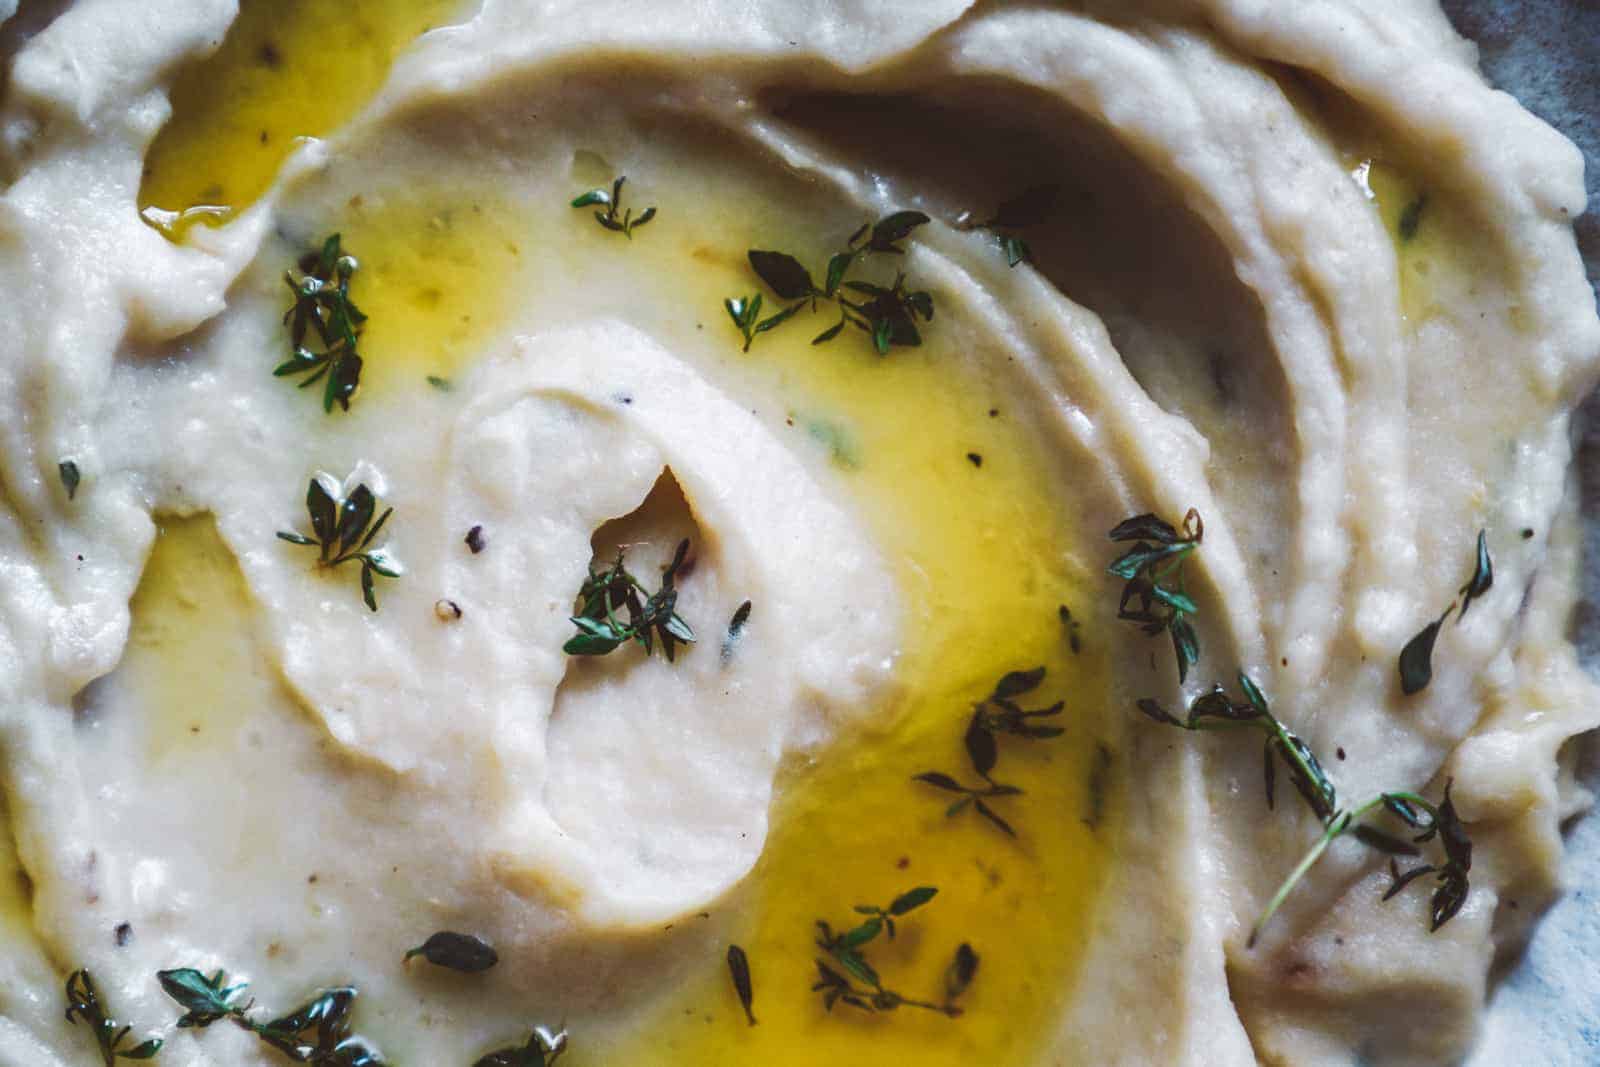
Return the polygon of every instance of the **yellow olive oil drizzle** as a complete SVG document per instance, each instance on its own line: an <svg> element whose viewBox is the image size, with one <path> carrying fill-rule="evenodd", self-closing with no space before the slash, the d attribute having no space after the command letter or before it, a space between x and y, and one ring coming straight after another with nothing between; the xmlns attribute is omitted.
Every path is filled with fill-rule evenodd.
<svg viewBox="0 0 1600 1067"><path fill-rule="evenodd" d="M319 0L242 0L239 14L217 51L182 68L171 87L172 116L157 136L146 157L138 205L145 218L178 240L197 222L215 225L247 207L264 193L300 137L321 137L339 128L378 92L396 56L422 32L444 23L463 10L464 0L347 0L333 5Z"/></svg>

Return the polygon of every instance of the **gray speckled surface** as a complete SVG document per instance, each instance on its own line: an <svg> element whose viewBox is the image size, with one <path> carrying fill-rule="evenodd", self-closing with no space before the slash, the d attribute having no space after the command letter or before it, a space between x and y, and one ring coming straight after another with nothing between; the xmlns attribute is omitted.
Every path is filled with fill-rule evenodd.
<svg viewBox="0 0 1600 1067"><path fill-rule="evenodd" d="M1569 829L1568 894L1545 917L1528 950L1495 994L1480 1045L1469 1061L1470 1067L1503 1067L1510 1064L1548 1067L1593 1067L1600 1064L1600 878L1600 814L1578 821ZM1568 135L1584 151L1590 210L1577 227L1591 282L1600 293L1600 0L1442 0L1458 30L1479 43L1482 65L1489 78ZM1580 458L1586 530L1585 602L1576 619L1576 638L1591 670L1600 670L1600 398L1591 397L1584 411ZM1585 779L1591 789L1600 790L1600 762L1591 743Z"/></svg>

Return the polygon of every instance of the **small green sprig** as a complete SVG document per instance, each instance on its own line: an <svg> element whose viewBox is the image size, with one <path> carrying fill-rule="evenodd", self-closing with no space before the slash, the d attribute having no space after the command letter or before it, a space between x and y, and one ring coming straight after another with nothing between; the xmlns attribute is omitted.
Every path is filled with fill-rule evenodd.
<svg viewBox="0 0 1600 1067"><path fill-rule="evenodd" d="M846 278L856 264L871 254L903 255L900 243L915 229L931 220L920 211L898 211L858 228L847 240L845 249L829 258L823 285L818 286L802 263L792 255L778 251L751 249L747 255L752 268L776 297L789 305L765 318L761 318L762 294L730 298L723 302L748 351L756 336L780 326L808 305L815 311L819 301L833 301L840 311L839 321L813 338L813 345L830 342L849 324L865 332L878 355L887 355L893 346L919 346L922 340L916 320L931 322L935 311L930 292L908 289L904 273L898 273L890 286Z"/></svg>
<svg viewBox="0 0 1600 1067"><path fill-rule="evenodd" d="M1198 610L1184 590L1184 563L1202 541L1204 526L1197 509L1187 511L1181 531L1149 512L1122 521L1107 534L1113 542L1135 542L1134 546L1109 565L1108 572L1126 581L1119 602L1118 618L1135 622L1148 636L1168 632L1175 652L1180 684L1186 681L1188 669L1198 662L1199 650L1198 638L1188 618Z"/></svg>
<svg viewBox="0 0 1600 1067"><path fill-rule="evenodd" d="M219 970L209 978L197 969L183 968L158 972L157 978L166 993L186 1010L177 1027L203 1029L224 1018L248 1031L295 1062L311 1063L316 1067L385 1067L385 1061L365 1040L350 1033L350 1013L358 993L354 987L344 986L319 991L313 998L290 1013L260 1023L249 1016L254 1002L237 1003L246 984L228 985L225 973Z"/></svg>
<svg viewBox="0 0 1600 1067"><path fill-rule="evenodd" d="M1308 745L1273 716L1265 697L1253 681L1242 671L1237 677L1247 699L1244 703L1231 700L1220 685L1196 698L1190 705L1186 719L1179 720L1156 700L1142 699L1137 702L1138 709L1157 722L1193 731L1221 730L1240 727L1259 730L1265 735L1263 762L1266 800L1269 810L1275 807L1276 757L1282 761L1296 790L1319 819L1325 822L1334 814L1337 805L1335 787Z"/></svg>
<svg viewBox="0 0 1600 1067"><path fill-rule="evenodd" d="M94 1036L103 1060L104 1067L113 1067L115 1059L142 1060L154 1059L164 1042L158 1038L152 1038L131 1047L122 1047L133 1029L128 1025L121 1025L108 1016L101 1002L96 985L89 971L85 969L79 969L68 976L65 985L66 1007L65 1016L68 1023L82 1022L89 1027Z"/></svg>
<svg viewBox="0 0 1600 1067"><path fill-rule="evenodd" d="M475 1062L474 1067L551 1067L566 1050L568 1045L568 1035L565 1029L552 1030L542 1026L535 1026L525 1045L508 1047L485 1055Z"/></svg>
<svg viewBox="0 0 1600 1067"><path fill-rule="evenodd" d="M1186 718L1180 720L1155 700L1139 700L1138 709L1157 722L1193 731L1211 731L1237 728L1258 729L1266 735L1263 758L1267 806L1272 809L1277 760L1282 761L1298 793L1323 826L1323 833L1282 882L1252 927L1246 945L1253 948L1265 926L1334 840L1348 833L1372 848L1390 854L1392 883L1382 899L1388 900L1418 878L1432 873L1438 882L1431 901L1431 930L1438 929L1458 913L1468 897L1472 844L1450 798L1448 781L1442 802L1436 806L1413 791L1388 791L1352 808L1340 808L1336 789L1309 746L1273 716L1263 694L1250 678L1241 672L1238 678L1248 700L1233 702L1219 686L1192 701ZM1437 839L1445 856L1439 864L1422 864L1402 874L1392 856L1418 856L1417 845ZM1408 841L1392 835L1364 821L1370 814L1386 812L1419 833Z"/></svg>
<svg viewBox="0 0 1600 1067"><path fill-rule="evenodd" d="M334 233L325 240L319 253L302 258L300 279L286 271L285 281L295 298L283 321L289 327L292 355L272 371L276 377L307 376L298 384L302 389L324 380L323 403L325 412L331 412L336 402L346 412L359 385L363 361L357 350L359 336L368 317L350 300L350 281L359 266L356 258L342 251L340 234ZM305 344L309 332L316 332L322 350L316 352Z"/></svg>
<svg viewBox="0 0 1600 1067"><path fill-rule="evenodd" d="M669 663L674 660L676 644L693 644L696 638L690 625L676 612L676 576L686 561L690 541L681 540L669 565L664 570L660 589L653 594L626 569L621 549L612 565L600 571L591 566L578 594L579 610L570 619L580 631L565 643L564 653L581 656L606 655L630 641L637 641L649 656L658 641ZM625 611L626 621L618 616Z"/></svg>
<svg viewBox="0 0 1600 1067"><path fill-rule="evenodd" d="M1431 658L1438 635L1451 614L1457 610L1457 603L1453 601L1440 616L1429 623L1405 644L1400 654L1397 665L1403 694L1412 695L1424 689L1431 681L1433 671ZM1459 604L1458 625L1463 620L1472 602L1490 591L1493 581L1493 570L1485 530L1480 530L1477 539L1473 572L1466 583L1458 590Z"/></svg>
<svg viewBox="0 0 1600 1067"><path fill-rule="evenodd" d="M341 498L342 489L330 475L320 472L310 480L305 500L313 535L308 536L295 532L277 531L278 539L299 545L319 548L318 566L332 568L354 561L360 563L360 582L364 601L372 612L379 610L375 595L375 576L398 578L404 573L403 565L385 548L372 548L372 543L394 510L387 508L375 518L377 502L371 490L363 483Z"/></svg>
<svg viewBox="0 0 1600 1067"><path fill-rule="evenodd" d="M627 177L619 176L614 181L609 191L602 187L593 189L581 194L572 200L570 207L583 208L598 206L604 209L592 212L596 220L606 230L621 233L630 240L634 229L646 225L656 216L657 210L654 206L645 209L637 218L633 217L632 209L622 209L622 191Z"/></svg>
<svg viewBox="0 0 1600 1067"><path fill-rule="evenodd" d="M1043 724L1036 720L1060 715L1065 706L1061 701L1040 709L1024 710L1016 700L1036 689L1043 681L1047 670L1042 666L1031 670L1010 672L1003 676L985 699L975 704L963 738L964 747L974 770L983 780L983 786L969 787L947 773L929 771L913 776L913 780L962 797L947 806L946 817L953 817L970 807L1007 835L1016 837L1015 829L985 801L999 797L1022 795L1020 787L995 782L991 776L999 756L998 737L1003 734L1027 740L1050 739L1065 732L1061 727Z"/></svg>
<svg viewBox="0 0 1600 1067"><path fill-rule="evenodd" d="M1032 262L1032 252L1028 242L1016 232L1042 222L1054 212L1060 189L1055 184L1031 187L1002 203L991 218L978 225L994 234L1006 258L1008 266L1013 268L1023 262Z"/></svg>
<svg viewBox="0 0 1600 1067"><path fill-rule="evenodd" d="M891 941L896 933L895 920L928 903L938 893L935 887L922 886L900 894L886 908L859 904L853 910L868 917L848 930L836 933L826 921L817 919L815 945L825 957L814 960L819 976L811 991L821 993L824 1007L831 1012L836 1003L842 1003L869 1012L887 1012L903 1007L915 1007L952 1016L962 1013L950 997L942 1004L911 998L886 987L877 971L866 958L864 948L883 934Z"/></svg>

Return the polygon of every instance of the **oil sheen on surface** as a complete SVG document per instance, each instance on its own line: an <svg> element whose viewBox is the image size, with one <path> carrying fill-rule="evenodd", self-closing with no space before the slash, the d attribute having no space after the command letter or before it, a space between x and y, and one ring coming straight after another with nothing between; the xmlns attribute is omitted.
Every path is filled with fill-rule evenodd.
<svg viewBox="0 0 1600 1067"><path fill-rule="evenodd" d="M1092 633L1075 653L1057 616L1063 603L1085 618L1090 594L1058 462L999 353L946 302L919 347L876 356L863 334L850 329L828 346L808 342L832 321L826 310L802 315L743 354L721 300L759 288L743 256L748 247L786 247L815 265L861 220L858 208L826 203L825 215L799 205L786 178L688 138L675 148L661 137L646 160L629 160L631 205L659 204L658 218L628 241L566 205L572 195L613 175L593 152L532 162L521 172L531 187L509 192L472 181L471 168L401 189L357 165L292 192L283 231L305 231L307 247L336 229L362 265L351 294L371 318L362 344L367 366L354 405L364 418L409 411L428 390L454 391L505 334L587 314L627 317L748 405L795 451L813 450L828 488L862 515L902 588L905 638L892 695L855 731L793 761L780 776L765 853L744 886L712 907L750 956L759 1026L745 1025L720 952L687 966L686 979L643 1014L615 1022L574 1020L569 1063L687 1064L741 1062L1029 1063L1058 1024L1075 982L1115 829L1117 764L1104 746L1107 661ZM828 1015L813 991L815 920L850 927L856 904L883 904L913 886L936 886L938 895L867 952L887 986L909 997L937 1001L957 945L970 943L982 962L957 1019L912 1008L871 1016L842 1005ZM235 173L177 180L193 160L224 157L259 133L259 115L323 115L321 101L271 74L254 74L263 95L171 136L153 152L147 202L247 204L269 184L280 155L261 150ZM1049 673L1025 707L1066 700L1063 737L1031 741L1003 736L994 778L1026 792L992 802L1018 833L1011 839L970 809L947 818L951 797L911 778L935 770L977 784L961 740L973 706L1005 672L1038 666ZM168 555L220 550L220 542L169 523L140 593L162 588ZM281 305L281 273L296 253L269 245L253 281ZM421 16L384 39L396 45L427 21ZM859 275L875 280L893 265L869 261ZM723 190L713 205L692 194L711 185ZM601 145L613 159L628 154L620 141ZM262 389L291 387L263 372ZM454 4L412 5L436 15ZM385 1046L403 1061L403 1040ZM150 700L168 690L150 680Z"/></svg>
<svg viewBox="0 0 1600 1067"><path fill-rule="evenodd" d="M354 294L371 318L368 381L354 403L372 410L415 402L429 374L464 381L471 344L452 334L459 312L530 327L577 306L595 314L662 315L667 321L641 323L767 418L793 449L815 451L833 488L864 516L905 591L905 640L893 698L868 718L872 725L794 763L781 778L764 859L734 899L714 906L735 911L733 938L747 950L755 977L758 1027L746 1027L720 954L691 969L697 975L641 1024L574 1034L571 1063L817 1062L823 1057L929 1063L1028 1063L1069 997L1106 861L1116 804L1100 747L1106 667L1092 639L1075 655L1057 616L1061 604L1084 606L1084 580L1072 561L1075 530L1058 495L1047 444L991 355L963 351L960 312L944 305L921 346L878 358L858 331L816 348L809 339L828 322L825 311L763 336L747 354L721 311L721 298L756 286L742 257L756 227L804 245L817 241L758 194L729 193L715 215L675 192L706 180L685 157L669 179L640 173L637 204L662 204L657 221L628 241L566 206L566 187L522 199L518 209L455 183L429 208L425 192L329 199L337 226L363 265ZM815 920L850 926L856 904L881 904L919 884L940 893L868 954L889 985L909 997L940 1000L945 969L964 940L981 955L980 970L957 1020L910 1008L872 1018L842 1005L829 1016L813 992ZM1050 673L1027 707L1066 699L1065 736L1041 742L1004 737L995 778L1026 791L993 803L1019 832L1010 839L971 811L946 818L950 796L910 779L936 769L976 783L961 741L971 708L1004 672L1043 665ZM828 225L846 234L855 216L845 208ZM381 335L385 320L409 324Z"/></svg>
<svg viewBox="0 0 1600 1067"><path fill-rule="evenodd" d="M214 222L249 207L269 186L299 137L321 137L338 129L379 90L396 56L419 34L444 23L463 8L463 0L347 0L336 5L317 0L241 0L240 13L217 52L182 69L171 88L172 115L147 153L139 209L154 208L170 221L164 228L177 238L196 220ZM191 208L222 209L183 216Z"/></svg>

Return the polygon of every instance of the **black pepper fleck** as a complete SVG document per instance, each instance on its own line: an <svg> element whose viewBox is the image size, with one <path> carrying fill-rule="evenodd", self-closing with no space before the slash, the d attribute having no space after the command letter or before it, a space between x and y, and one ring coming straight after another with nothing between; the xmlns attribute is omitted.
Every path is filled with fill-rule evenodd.
<svg viewBox="0 0 1600 1067"><path fill-rule="evenodd" d="M481 525L475 525L468 532L464 540L471 552L477 554L483 551L487 543Z"/></svg>
<svg viewBox="0 0 1600 1067"><path fill-rule="evenodd" d="M983 462L983 458L981 454L974 452L967 453L967 459L972 463L974 467L981 468Z"/></svg>
<svg viewBox="0 0 1600 1067"><path fill-rule="evenodd" d="M114 939L117 947L125 947L131 939L133 931L130 923L126 922L122 922L117 925L114 930Z"/></svg>

